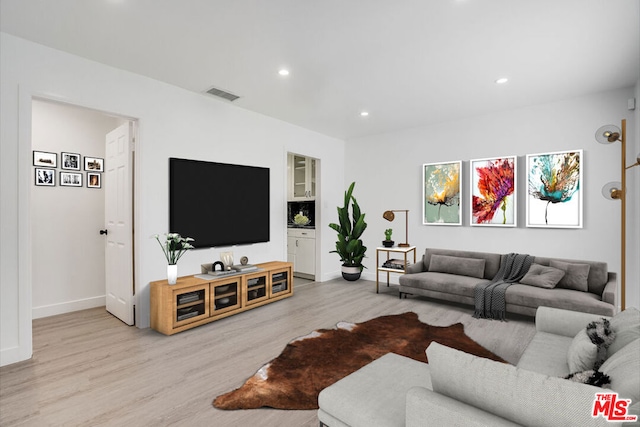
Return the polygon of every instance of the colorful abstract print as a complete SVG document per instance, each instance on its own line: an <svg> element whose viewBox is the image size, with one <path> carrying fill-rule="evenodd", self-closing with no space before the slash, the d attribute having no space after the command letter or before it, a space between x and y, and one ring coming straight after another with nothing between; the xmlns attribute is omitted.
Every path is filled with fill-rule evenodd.
<svg viewBox="0 0 640 427"><path fill-rule="evenodd" d="M580 152L565 152L561 153L540 155L531 158L529 166L528 188L529 196L542 202L546 202L544 212L544 223L548 225L559 222L554 219L550 220L549 215L549 206L557 204L565 204L571 201L573 197L577 194L580 188Z"/></svg>
<svg viewBox="0 0 640 427"><path fill-rule="evenodd" d="M489 224L514 225L515 217L514 195L515 187L515 158L501 158L491 160L472 162L472 165L482 165L473 167L475 175L472 190L472 224Z"/></svg>
<svg viewBox="0 0 640 427"><path fill-rule="evenodd" d="M424 224L460 224L460 162L424 165Z"/></svg>

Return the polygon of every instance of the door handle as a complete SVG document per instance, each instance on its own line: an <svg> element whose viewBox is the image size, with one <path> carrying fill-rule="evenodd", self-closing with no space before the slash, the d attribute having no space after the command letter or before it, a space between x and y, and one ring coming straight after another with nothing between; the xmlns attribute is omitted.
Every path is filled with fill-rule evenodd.
<svg viewBox="0 0 640 427"><path fill-rule="evenodd" d="M108 234L108 230L106 229L102 230L99 231L100 235L106 235Z"/></svg>

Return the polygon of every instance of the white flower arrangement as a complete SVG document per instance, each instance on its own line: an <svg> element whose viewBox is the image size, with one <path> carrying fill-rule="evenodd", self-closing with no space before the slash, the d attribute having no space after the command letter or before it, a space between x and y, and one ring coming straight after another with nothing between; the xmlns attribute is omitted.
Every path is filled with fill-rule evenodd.
<svg viewBox="0 0 640 427"><path fill-rule="evenodd" d="M159 243L164 253L169 265L176 265L178 261L187 250L195 248L189 243L195 240L189 237L183 237L177 233L165 233L164 245L160 240L158 234L153 236Z"/></svg>

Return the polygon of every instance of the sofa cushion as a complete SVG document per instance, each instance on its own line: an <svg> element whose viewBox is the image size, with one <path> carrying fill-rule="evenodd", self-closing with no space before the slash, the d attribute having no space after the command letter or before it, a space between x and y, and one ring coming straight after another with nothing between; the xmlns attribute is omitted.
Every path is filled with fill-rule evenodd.
<svg viewBox="0 0 640 427"><path fill-rule="evenodd" d="M318 398L318 402L320 410L346 425L353 426L397 426L405 426L406 400L406 395L409 389L415 386L431 388L430 369L428 364L392 353L388 353L376 360L321 391ZM320 421L330 421L321 417L322 412L319 412Z"/></svg>
<svg viewBox="0 0 640 427"><path fill-rule="evenodd" d="M621 395L622 398L631 398L634 404L640 401L640 339L636 339L618 351L604 362L600 368L600 371L608 375L611 381L610 388Z"/></svg>
<svg viewBox="0 0 640 427"><path fill-rule="evenodd" d="M640 338L640 311L634 307L630 307L614 316L610 320L610 325L612 330L616 332L616 336L613 342L608 349L608 356L611 356L631 342L639 338Z"/></svg>
<svg viewBox="0 0 640 427"><path fill-rule="evenodd" d="M542 332L537 332L527 346L517 364L517 367L555 377L564 377L570 373L568 362L567 354L573 340L572 338L552 333Z"/></svg>
<svg viewBox="0 0 640 427"><path fill-rule="evenodd" d="M555 287L565 274L563 270L552 267L543 266L539 264L533 263L524 277L520 281L520 283L528 285L551 289Z"/></svg>
<svg viewBox="0 0 640 427"><path fill-rule="evenodd" d="M502 257L502 255L494 253L456 250L427 248L423 257L424 271L428 271L431 256L436 255L442 255L467 258L481 259L485 259L485 264L484 279L492 279L499 270Z"/></svg>
<svg viewBox="0 0 640 427"><path fill-rule="evenodd" d="M432 255L430 260L428 272L439 272L472 277L483 278L485 266L485 260L481 259L440 255Z"/></svg>
<svg viewBox="0 0 640 427"><path fill-rule="evenodd" d="M410 288L427 289L431 291L440 292L451 294L458 296L464 296L473 298L475 285L479 283L489 283L488 279L481 279L465 276L434 272L423 272L418 274L402 275L399 280L402 287ZM412 292L408 288L407 292Z"/></svg>
<svg viewBox="0 0 640 427"><path fill-rule="evenodd" d="M586 329L581 329L574 338L567 354L567 362L571 373L575 373L592 369L596 362L598 355L598 347L591 340L587 334Z"/></svg>
<svg viewBox="0 0 640 427"><path fill-rule="evenodd" d="M610 425L604 418L592 418L591 413L595 392L599 389L586 385L521 369L510 365L478 357L434 343L427 348L427 355L431 369L432 390L523 425L557 426L580 425Z"/></svg>
<svg viewBox="0 0 640 427"><path fill-rule="evenodd" d="M510 304L514 305L535 308L543 306L595 314L605 316L612 316L615 310L614 306L601 300L598 296L592 293L575 291L558 287L551 289L540 288L517 283L512 285L507 289L505 297L507 304L507 311L510 311Z"/></svg>
<svg viewBox="0 0 640 427"><path fill-rule="evenodd" d="M570 263L556 260L550 260L550 266L565 271L565 276L558 282L558 287L577 290L585 292L588 292L588 276L590 268L589 264Z"/></svg>

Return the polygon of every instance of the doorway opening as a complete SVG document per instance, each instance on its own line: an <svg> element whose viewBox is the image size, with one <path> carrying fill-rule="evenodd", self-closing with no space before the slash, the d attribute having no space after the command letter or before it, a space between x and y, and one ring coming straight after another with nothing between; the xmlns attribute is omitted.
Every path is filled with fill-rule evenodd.
<svg viewBox="0 0 640 427"><path fill-rule="evenodd" d="M100 231L105 230L107 205L105 193L112 180L107 178L109 163L106 150L106 135L115 129L125 126L135 130L136 121L90 109L40 98L33 98L31 112L31 149L33 153L33 183L30 187L31 262L31 318L36 319L96 307L104 306L108 289L106 279L110 268L105 261L106 235ZM131 207L133 207L133 173L125 175ZM134 278L132 272L129 277L128 297L133 307L134 293ZM133 218L131 210L127 227L129 239L133 243ZM39 173L52 178L48 185L39 185ZM129 262L133 265L133 251L130 245ZM133 315L127 324L133 324Z"/></svg>

